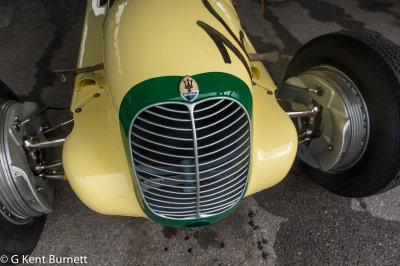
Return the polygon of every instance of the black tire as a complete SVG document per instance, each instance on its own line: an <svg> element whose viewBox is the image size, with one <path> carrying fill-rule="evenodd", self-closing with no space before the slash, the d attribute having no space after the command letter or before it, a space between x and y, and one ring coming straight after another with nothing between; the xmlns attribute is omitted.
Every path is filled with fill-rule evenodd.
<svg viewBox="0 0 400 266"><path fill-rule="evenodd" d="M34 217L27 223L20 225L15 224L9 221L0 213L0 264L12 265L22 262L22 256L31 254L36 246L42 232L46 219L46 214L39 217ZM14 101L19 101L18 97L0 80L0 110L4 103L11 100ZM1 171L0 172L0 178L2 178Z"/></svg>
<svg viewBox="0 0 400 266"><path fill-rule="evenodd" d="M344 172L337 174L323 172L304 163L301 164L310 178L317 183L329 190L340 195L354 197L364 197L388 190L398 184L398 175L400 168L400 47L396 44L379 35L367 32L337 32L318 37L305 44L297 53L291 61L286 71L284 80L297 75L307 70L320 65L331 65L349 76L358 88L367 106L370 122L370 135L366 150L360 160L353 166Z"/></svg>
<svg viewBox="0 0 400 266"><path fill-rule="evenodd" d="M0 103L2 103L7 100L11 100L20 101L19 97L0 79Z"/></svg>
<svg viewBox="0 0 400 266"><path fill-rule="evenodd" d="M6 263L1 263L8 265L17 264L22 262L22 256L26 255L30 255L36 246L39 239L43 230L44 225L46 220L46 215L41 215L43 216L33 218L28 224L22 225L18 225L12 224L5 219L4 217L0 217L0 257L7 256Z"/></svg>

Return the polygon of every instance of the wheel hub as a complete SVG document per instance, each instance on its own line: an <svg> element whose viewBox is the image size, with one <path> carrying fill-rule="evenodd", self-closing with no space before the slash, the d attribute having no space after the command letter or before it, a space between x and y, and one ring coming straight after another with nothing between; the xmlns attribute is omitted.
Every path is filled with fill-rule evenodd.
<svg viewBox="0 0 400 266"><path fill-rule="evenodd" d="M335 68L330 66L320 66L301 73L296 79L296 83L315 91L323 91L322 95L315 93L309 93L309 96L323 108L321 114L322 122L319 136L307 142L299 144L298 155L303 161L313 167L326 172L336 173L345 171L356 164L361 158L365 151L368 142L369 134L369 118L366 104L359 90L349 77L342 72Z"/></svg>
<svg viewBox="0 0 400 266"><path fill-rule="evenodd" d="M3 104L0 110L0 122L2 126L0 133L0 214L14 224L24 224L29 223L32 217L38 216L52 211L53 189L49 182L38 176L35 176L30 169L22 144L25 137L35 135L40 127L43 123L44 119L39 117L27 125L20 127L16 126L15 119L18 118L24 120L39 112L40 108L37 104L29 102L25 103L20 103L11 101Z"/></svg>

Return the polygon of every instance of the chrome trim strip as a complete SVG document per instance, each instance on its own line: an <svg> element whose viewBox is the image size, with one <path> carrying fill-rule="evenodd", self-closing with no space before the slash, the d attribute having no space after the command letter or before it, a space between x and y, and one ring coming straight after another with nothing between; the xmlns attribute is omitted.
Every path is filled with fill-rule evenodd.
<svg viewBox="0 0 400 266"><path fill-rule="evenodd" d="M217 211L223 209L227 209L238 202L238 200L234 201L236 202L230 202L221 206L221 207L217 209L213 208L209 208L201 209L202 212L206 212L211 210L213 211Z"/></svg>
<svg viewBox="0 0 400 266"><path fill-rule="evenodd" d="M156 190L167 193L171 194L186 195L197 195L197 193L195 192L183 192L169 191L154 187L151 187L151 189ZM148 192L148 190L144 191L147 192ZM141 178L140 175L139 177ZM184 199L186 198L181 198Z"/></svg>
<svg viewBox="0 0 400 266"><path fill-rule="evenodd" d="M157 151L154 150L149 148L144 147L141 145L131 141L130 143L133 145L134 145L138 147L152 152L155 153L171 157L172 157L176 158L175 157L187 159L194 159L194 157L187 156L181 155L173 155ZM131 153L132 154L133 154L132 150Z"/></svg>
<svg viewBox="0 0 400 266"><path fill-rule="evenodd" d="M201 204L201 207L206 207L211 206L222 203L231 199L235 197L237 198L237 196L242 192L240 191L237 193L236 193L231 196L227 198L225 198L227 195L222 195L212 199L213 200L203 201L204 202L209 202L216 199L223 198L225 199L215 202L214 202L207 204ZM234 190L228 194L228 195L235 191L238 189L236 189Z"/></svg>
<svg viewBox="0 0 400 266"><path fill-rule="evenodd" d="M132 125L136 128L138 128L138 129L150 134L160 137L172 139L176 140L185 141L193 141L193 139L179 138L173 137L166 135L161 134L150 131L147 130L142 128L142 127L136 125ZM132 130L130 128L130 134L132 134Z"/></svg>
<svg viewBox="0 0 400 266"><path fill-rule="evenodd" d="M248 164L249 163L247 163L243 165L240 169L233 173L221 179L219 179L211 183L203 185L202 187L204 188L205 187L209 187L207 186L213 185L222 181L223 181L232 176L243 170ZM243 172L238 175L239 176L243 175L247 170L246 168ZM202 179L201 181L203 181ZM226 184L225 182L224 184Z"/></svg>
<svg viewBox="0 0 400 266"><path fill-rule="evenodd" d="M225 100L224 98L222 99L218 102L212 105L202 109L197 110L193 111L196 113L204 111L212 108L218 105Z"/></svg>
<svg viewBox="0 0 400 266"><path fill-rule="evenodd" d="M196 204L196 202L179 202L165 201L158 199L147 196L146 198L151 200L154 201L165 203L173 205L181 205Z"/></svg>
<svg viewBox="0 0 400 266"><path fill-rule="evenodd" d="M184 214L170 214L167 212L165 212L161 213L161 211L157 211L159 212L159 216L164 218L178 220L195 219L195 214L191 214L190 212L186 212L189 214L185 214L185 212L181 212ZM183 217L185 218L180 218Z"/></svg>
<svg viewBox="0 0 400 266"><path fill-rule="evenodd" d="M242 124L242 126L233 133L227 136L220 140L210 144L198 147L200 148L198 149L201 149L209 147L219 143L234 135L239 132L242 128L246 126L249 123L244 123L246 124ZM248 130L245 132L247 133L250 131Z"/></svg>
<svg viewBox="0 0 400 266"><path fill-rule="evenodd" d="M176 209L176 207L168 206L160 206L156 204L150 203L147 204L152 205L156 207L156 208L167 209ZM195 204L194 206L182 207L179 208L181 209L191 209L195 208Z"/></svg>
<svg viewBox="0 0 400 266"><path fill-rule="evenodd" d="M148 167L151 168L161 171L163 171L169 173L181 175L194 175L197 173L187 172L179 172L163 169L158 168L154 166L150 165L147 164L142 162L141 160L135 159L133 160L136 161L143 165Z"/></svg>
<svg viewBox="0 0 400 266"><path fill-rule="evenodd" d="M247 132L238 138L233 142L229 143L228 145L217 150L215 150L211 152L205 154L199 155L199 158L208 156L219 152L225 149L226 149L234 144L235 144L239 141L244 137L247 135L248 131ZM249 137L244 141L246 142L250 140L250 137Z"/></svg>
<svg viewBox="0 0 400 266"><path fill-rule="evenodd" d="M141 117L138 117L136 118L146 123L162 128L171 129L169 130L184 131L192 131L192 129L180 128L175 128L167 126L153 122L148 120Z"/></svg>
<svg viewBox="0 0 400 266"><path fill-rule="evenodd" d="M186 168L195 167L195 165L189 165L179 164L175 164L164 162L163 162L153 159L141 154L140 152L136 151L135 154L136 154L143 158L148 160L153 161L159 164L162 164L170 166Z"/></svg>
<svg viewBox="0 0 400 266"><path fill-rule="evenodd" d="M153 140L151 141L145 138L134 133L132 133L132 135L138 138L139 138L144 141L161 146L173 149L184 150L193 150L193 148L187 148L172 146L164 144L161 143Z"/></svg>
<svg viewBox="0 0 400 266"><path fill-rule="evenodd" d="M225 120L232 116L238 111L242 108L239 106L236 110L231 113L223 118L223 119L220 120L210 124L203 127L197 128L197 130L202 130L213 126L220 123ZM197 118L196 122L198 120Z"/></svg>
<svg viewBox="0 0 400 266"><path fill-rule="evenodd" d="M152 111L146 110L143 111L150 114L151 114L155 116L170 120L182 122L191 122L191 120L187 119L176 119L169 117L159 114L156 113Z"/></svg>
<svg viewBox="0 0 400 266"><path fill-rule="evenodd" d="M177 220L194 219L194 214L193 216L189 214L185 214L181 215L177 214L164 214L160 213L159 216L164 218ZM185 219L181 218L179 217L185 217Z"/></svg>
<svg viewBox="0 0 400 266"><path fill-rule="evenodd" d="M142 176L138 175L139 177L140 178L146 181L154 184L163 186L164 187L171 187L181 189L184 187L178 186L176 186L168 184L158 183L152 180L145 178ZM183 188L196 189L196 187L195 187L185 187ZM147 186L149 185L144 184Z"/></svg>
<svg viewBox="0 0 400 266"><path fill-rule="evenodd" d="M159 216L163 218L178 220L189 220L194 219L195 216L185 215L171 214L167 216L167 215L160 214L157 216ZM184 217L185 218L180 218L180 217Z"/></svg>
<svg viewBox="0 0 400 266"><path fill-rule="evenodd" d="M237 163L233 166L218 173L212 176L206 177L207 178L202 178L201 181L205 181L216 177L217 176L230 170L233 168L234 168L242 163L244 162L242 161L244 161L248 158L244 158L239 162ZM247 162L246 164L248 164Z"/></svg>
<svg viewBox="0 0 400 266"><path fill-rule="evenodd" d="M233 104L235 103L231 101L231 102L224 107L217 111L217 112L201 117L194 119L197 121L209 118L214 116L222 112L226 109ZM240 105L238 108L239 109L241 109ZM198 130L201 128L195 128Z"/></svg>
<svg viewBox="0 0 400 266"><path fill-rule="evenodd" d="M231 189L236 186L240 184L243 180L244 178L242 175L241 179L240 179L239 178L233 179L227 183L228 184L232 183L234 181L240 180L231 186L219 191L215 193L204 195L199 197L201 198L205 198L216 195L225 191ZM215 188L203 191L205 193L213 191L225 186L227 184L225 184ZM245 185L244 183L242 186Z"/></svg>
<svg viewBox="0 0 400 266"><path fill-rule="evenodd" d="M225 127L208 135L198 138L200 140L205 139L209 137L217 134L227 129L238 122L239 120L243 118L246 114L244 112L244 114L232 123Z"/></svg>
<svg viewBox="0 0 400 266"><path fill-rule="evenodd" d="M229 161L225 162L224 163L213 168L211 168L201 172L199 173L201 174L208 173L206 172L212 171L221 167L232 162L238 158L240 157L247 152L248 149L249 151L249 146L248 148L241 153L241 154ZM250 156L248 155L247 155L246 158Z"/></svg>
<svg viewBox="0 0 400 266"><path fill-rule="evenodd" d="M155 105L154 107L158 108L159 109L171 112L180 113L188 114L186 113L188 112L176 110L168 108L164 106Z"/></svg>
<svg viewBox="0 0 400 266"><path fill-rule="evenodd" d="M138 172L148 174L157 178L163 179L174 182L188 183L192 183L196 181L194 179L193 181L191 180L174 179L172 179L172 178L160 176L156 174L152 173L149 172L139 168L138 171Z"/></svg>
<svg viewBox="0 0 400 266"><path fill-rule="evenodd" d="M146 193L153 194L153 195L166 198L180 200L188 200L197 199L197 197L182 197L184 198L171 197L159 194L157 194L148 190L144 192Z"/></svg>
<svg viewBox="0 0 400 266"><path fill-rule="evenodd" d="M222 157L217 158L213 160L205 162L206 163L199 164L199 166L204 166L214 162L222 160L238 150L244 145L247 143L247 140L241 144L233 150L232 150L228 153L226 154ZM247 150L248 149L244 150L247 151ZM240 156L241 155L237 156L240 157Z"/></svg>
<svg viewBox="0 0 400 266"><path fill-rule="evenodd" d="M190 214L194 216L195 216L196 212L194 211L184 211L180 212L164 211L157 211L161 213L167 214L169 213L173 215L180 216L179 214L186 213ZM186 215L187 217L187 214Z"/></svg>

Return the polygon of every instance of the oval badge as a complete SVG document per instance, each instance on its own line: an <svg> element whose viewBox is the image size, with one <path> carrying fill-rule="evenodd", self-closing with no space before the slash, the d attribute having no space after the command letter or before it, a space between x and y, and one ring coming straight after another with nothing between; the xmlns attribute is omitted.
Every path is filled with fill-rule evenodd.
<svg viewBox="0 0 400 266"><path fill-rule="evenodd" d="M182 98L190 102L194 101L198 96L199 94L199 88L197 83L193 78L189 76L185 76L181 81L179 85L179 91Z"/></svg>

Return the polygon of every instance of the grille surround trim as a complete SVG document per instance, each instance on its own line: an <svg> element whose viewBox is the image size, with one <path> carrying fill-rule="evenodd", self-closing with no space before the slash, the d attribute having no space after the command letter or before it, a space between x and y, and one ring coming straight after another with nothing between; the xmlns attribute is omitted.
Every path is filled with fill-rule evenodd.
<svg viewBox="0 0 400 266"><path fill-rule="evenodd" d="M250 173L251 158L252 152L252 135L251 120L248 111L238 100L228 97L211 97L193 103L189 103L176 101L161 102L146 106L138 111L131 121L129 131L129 145L131 160L136 181L142 197L145 207L154 215L163 219L189 221L217 216L232 209L243 197L246 192ZM132 139L134 127L141 129L135 125L135 122L140 115L153 107L155 107L161 111L163 110L179 114L186 113L186 111L175 110L164 106L173 104L186 106L187 111L190 115L190 122L192 126L193 140L182 138L174 138L166 135L162 137L186 141L193 141L193 148L195 167L195 173L184 173L191 175L196 175L196 180L187 183L196 183L196 192L188 192L166 191L165 187L172 187L164 183L164 187L151 187L156 190L170 193L168 196L164 195L158 195L164 200L169 199L182 200L186 198L174 197L177 195L195 195L196 206L195 215L192 215L193 211L182 209L182 212L178 211L180 208L172 209L175 207L164 206L162 210L155 210L149 206L155 203L148 202L142 184L139 178L135 161L133 147L134 143ZM240 140L245 139L243 143L235 150L241 150L242 146L246 147L245 143L248 141L248 147L240 155L219 164L217 168L221 165L229 164L240 158L239 162L233 167L227 168L223 168L221 172L209 177L204 177L200 179L201 174L199 160L200 157L206 157L210 154L217 153L226 148L236 144L236 142L230 143L222 148L218 151L199 156L199 149L207 148L220 142L225 142L231 137L240 132L244 127L247 130L240 136ZM213 116L208 115L199 119L195 119L195 115L213 108L224 102L224 100L231 101L226 107L222 107L224 110L229 108L235 102L239 107L235 109L234 113L241 109L244 113L228 125L218 130L199 139L196 131L204 129L200 127L196 127L196 121L206 119ZM230 187L214 194L223 192L225 194L209 199L210 195L201 195L202 192L201 187L210 189L210 184L202 185L199 183L206 181L227 171L243 163L240 169L231 175L241 172L241 174L229 182ZM238 122L245 116L248 122L235 128L234 132L228 136L220 139L216 142L205 145L199 148L198 141L206 139L225 130ZM220 100L202 109L195 110L196 106L205 102L214 100ZM227 196L235 199L220 204L222 196ZM229 177L229 175L222 179L214 181L215 184ZM218 204L217 207L205 208L214 204ZM175 205L180 205L177 201L169 203ZM149 194L156 195L153 189ZM156 133L148 132L153 135L162 135ZM227 157L231 153L226 153L223 157ZM211 213L201 213L205 211L210 210ZM186 158L183 156L175 155L180 158ZM202 202L206 203L206 206L202 206ZM216 203L207 203L215 201L217 199ZM208 169L205 172L213 171ZM241 193L236 192L242 189ZM228 193L223 191L228 189ZM206 201L201 199L206 197ZM146 183L144 186L149 187ZM235 183L233 187L231 183ZM209 161L204 164L209 164ZM190 214L185 215L185 212Z"/></svg>

